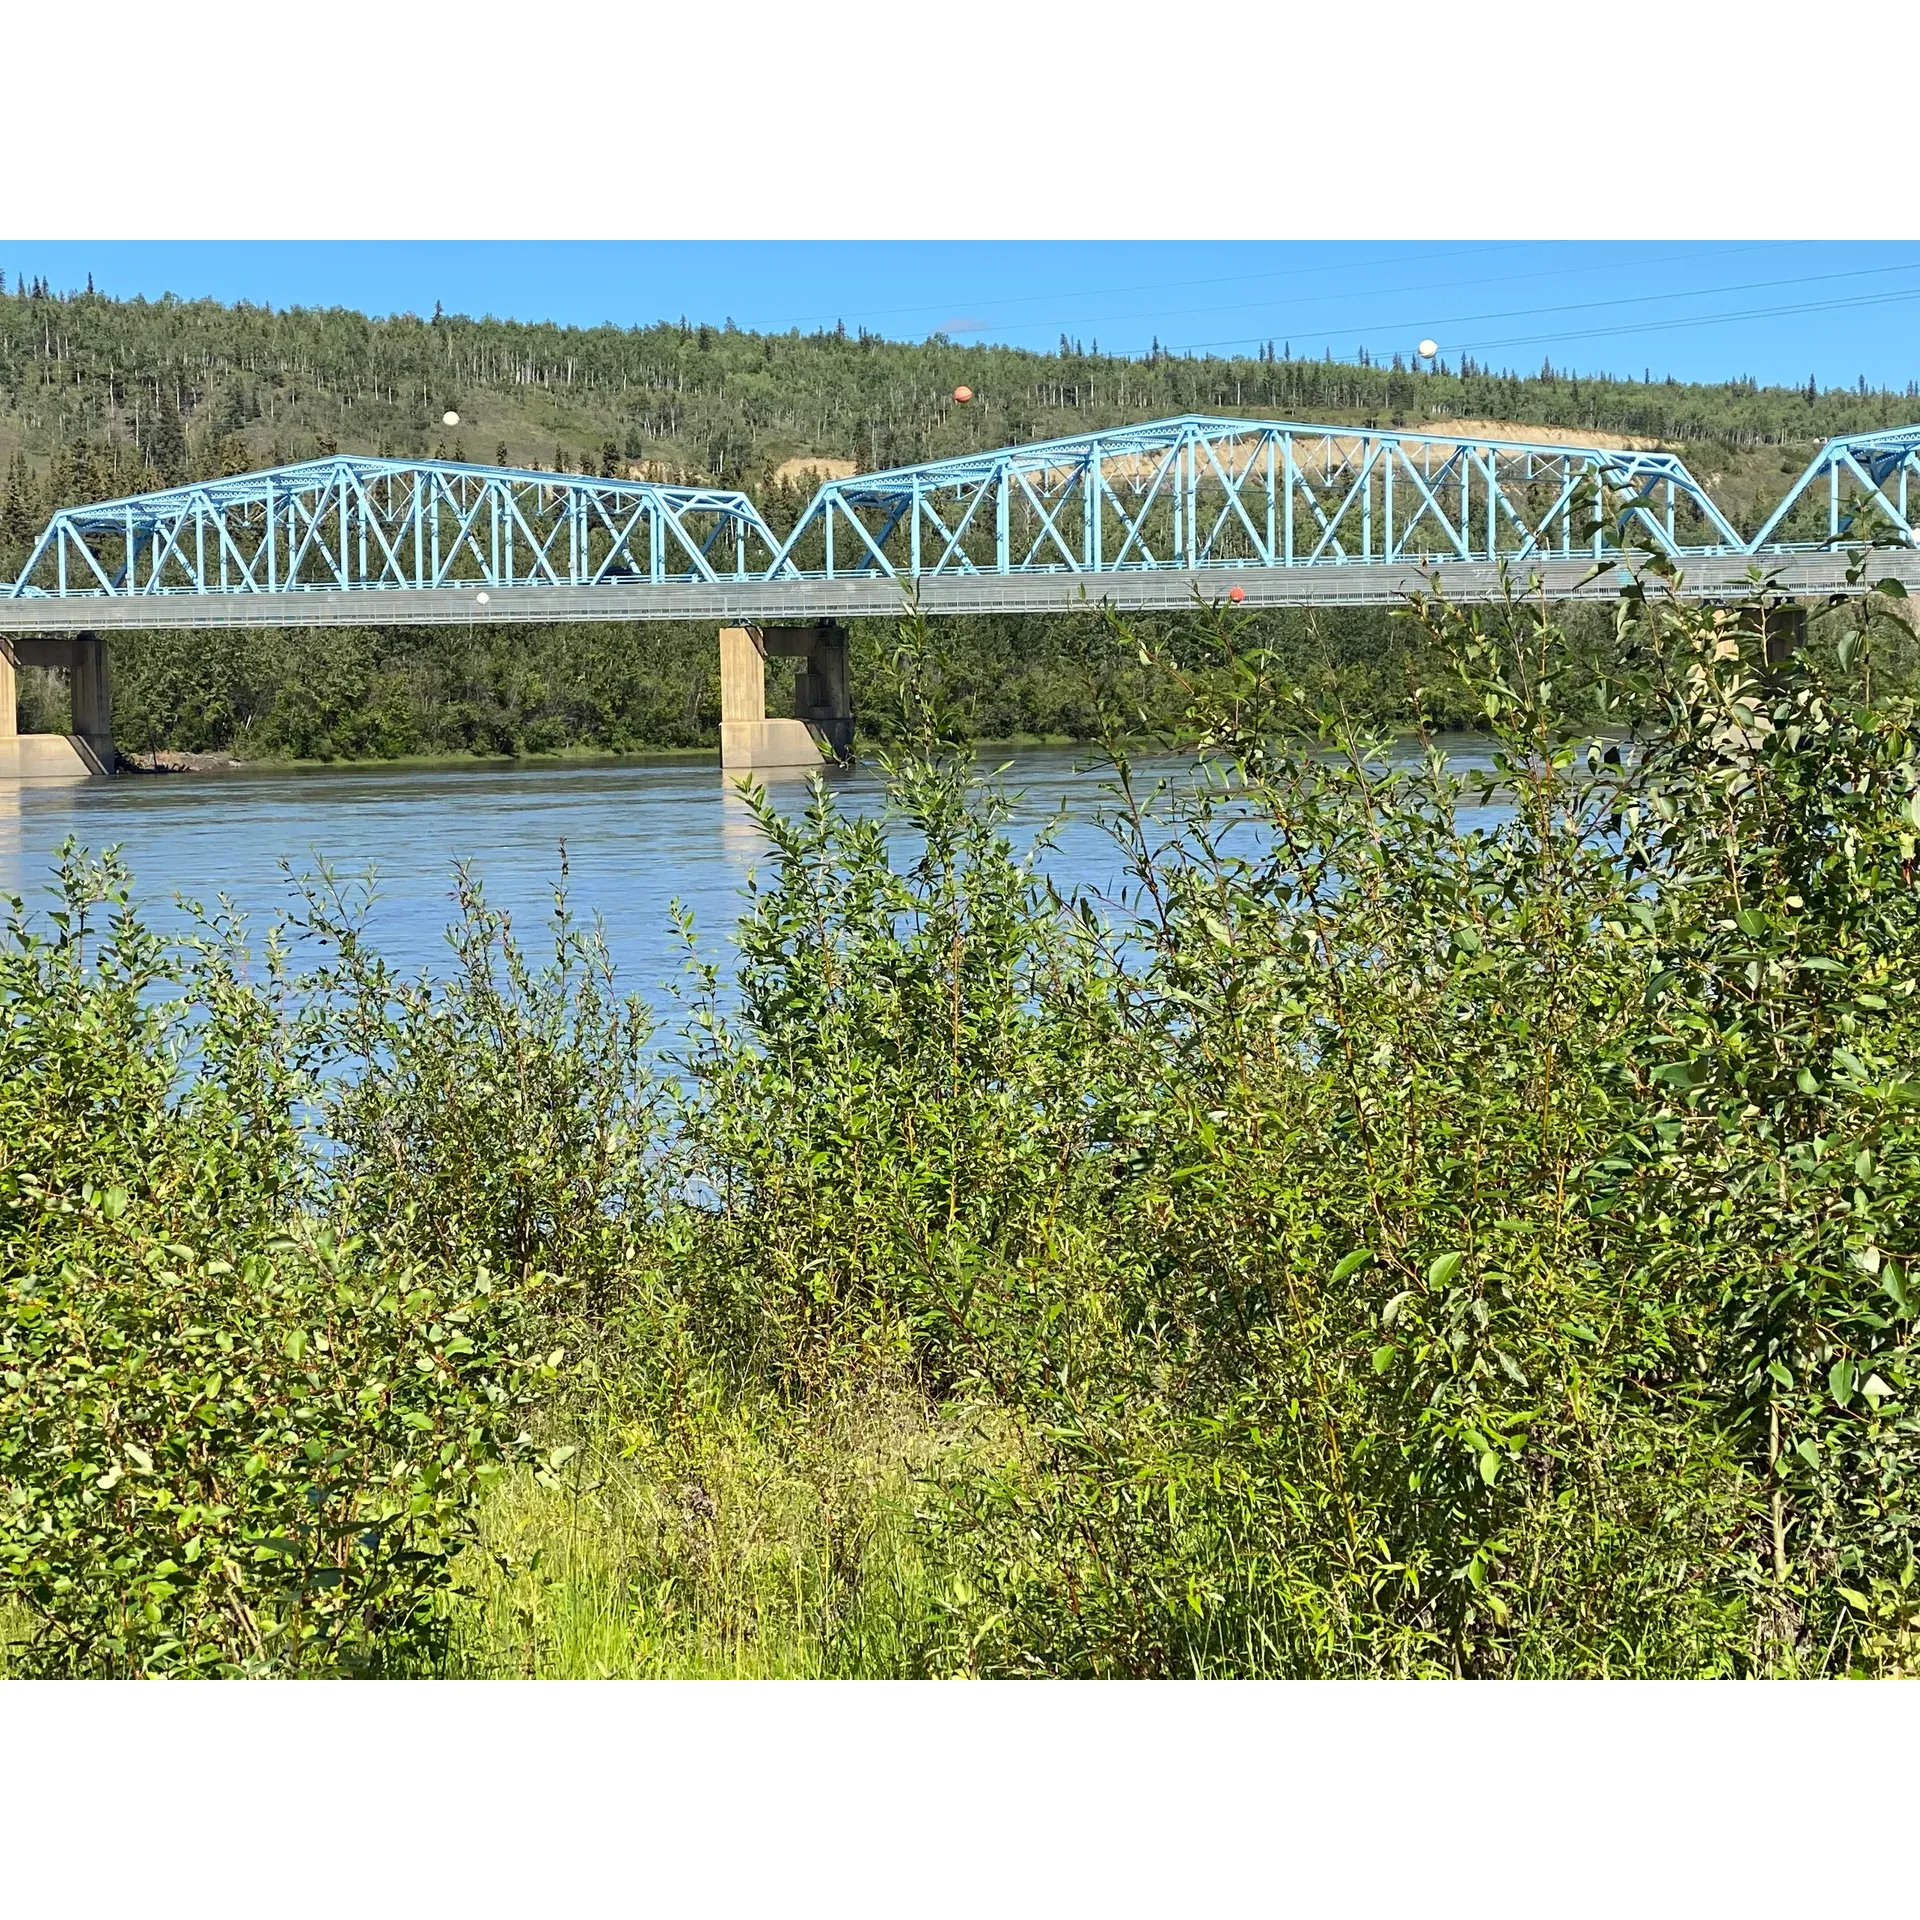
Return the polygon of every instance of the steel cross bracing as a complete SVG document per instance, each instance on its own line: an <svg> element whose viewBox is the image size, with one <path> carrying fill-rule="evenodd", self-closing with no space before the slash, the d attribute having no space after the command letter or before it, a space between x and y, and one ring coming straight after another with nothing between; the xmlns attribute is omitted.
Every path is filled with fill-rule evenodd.
<svg viewBox="0 0 1920 1920"><path fill-rule="evenodd" d="M1890 541L1920 550L1908 489L1920 469L1920 426L1829 441L1753 539L1741 535L1674 454L1437 434L1189 416L827 482L781 544L741 492L488 467L339 456L61 511L45 529L18 581L0 591L0 628L487 620L849 617L886 611L912 581L930 610L1042 610L1087 593L1125 605L1166 605L1232 568L1254 604L1389 603L1438 569L1472 596L1538 575L1554 594L1585 591L1592 564L1660 552L1682 562L1692 590L1729 592L1755 562L1782 561L1810 593L1844 586L1840 547Z"/></svg>
<svg viewBox="0 0 1920 1920"><path fill-rule="evenodd" d="M1920 477L1920 425L1842 437L1827 441L1756 535L1751 548L1783 551L1892 537L1920 546L1920 495L1909 508L1909 482Z"/></svg>
<svg viewBox="0 0 1920 1920"><path fill-rule="evenodd" d="M1636 550L1673 556L1743 554L1749 546L1677 455L1410 432L1187 416L827 482L782 547L775 571L824 579L878 573L925 580L947 574L1053 572L1100 574L1165 568L1322 566L1608 557Z"/></svg>
<svg viewBox="0 0 1920 1920"><path fill-rule="evenodd" d="M290 594L321 590L569 587L761 578L778 545L748 498L740 492L447 463L332 456L61 511L48 523L11 593L16 597Z"/></svg>

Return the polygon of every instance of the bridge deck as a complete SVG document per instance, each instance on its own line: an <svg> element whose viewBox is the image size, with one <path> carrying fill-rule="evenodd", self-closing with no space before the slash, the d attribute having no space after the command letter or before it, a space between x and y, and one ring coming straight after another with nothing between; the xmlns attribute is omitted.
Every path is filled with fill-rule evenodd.
<svg viewBox="0 0 1920 1920"><path fill-rule="evenodd" d="M349 626L525 625L564 622L683 622L718 625L895 617L906 604L906 583L889 577L523 586L472 587L181 593L0 599L0 634ZM1503 593L1500 569L1486 562L1449 562L1428 570L1405 562L1332 566L1175 568L1089 575L1067 572L935 576L919 583L919 603L928 614L1045 613L1106 604L1123 611L1178 610L1241 587L1246 608L1389 606L1435 586L1457 601L1488 601ZM1681 594L1692 599L1727 599L1744 591L1758 568L1780 592L1804 599L1854 591L1891 576L1920 599L1920 550L1876 552L1862 586L1849 588L1845 553L1694 557L1682 561ZM1598 571L1587 558L1534 561L1511 569L1511 585L1524 593L1532 580L1552 599L1611 600L1628 576L1619 564Z"/></svg>

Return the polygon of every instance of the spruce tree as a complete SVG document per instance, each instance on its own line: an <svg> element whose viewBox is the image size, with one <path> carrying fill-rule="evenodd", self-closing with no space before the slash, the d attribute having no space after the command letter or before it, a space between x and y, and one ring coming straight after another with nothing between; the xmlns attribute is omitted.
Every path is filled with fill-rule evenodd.
<svg viewBox="0 0 1920 1920"><path fill-rule="evenodd" d="M23 451L16 449L9 464L4 498L0 500L0 575L10 582L16 578L27 560L44 520L39 491Z"/></svg>
<svg viewBox="0 0 1920 1920"><path fill-rule="evenodd" d="M185 430L171 386L162 379L156 382L156 403L145 425L140 449L167 485L175 484L185 477L187 451Z"/></svg>

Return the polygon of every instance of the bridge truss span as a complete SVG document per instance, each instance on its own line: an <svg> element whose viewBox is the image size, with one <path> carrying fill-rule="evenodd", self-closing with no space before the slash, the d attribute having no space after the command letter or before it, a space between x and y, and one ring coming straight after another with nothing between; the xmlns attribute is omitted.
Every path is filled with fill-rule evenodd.
<svg viewBox="0 0 1920 1920"><path fill-rule="evenodd" d="M1755 536L1751 547L1785 550L1891 538L1920 547L1920 492L1910 501L1910 483L1920 479L1920 425L1829 439L1820 449Z"/></svg>
<svg viewBox="0 0 1920 1920"><path fill-rule="evenodd" d="M0 587L0 631L59 632L142 627L624 619L844 617L896 609L909 586L929 609L1036 611L1074 601L1142 607L1231 590L1258 605L1377 604L1438 573L1478 598L1536 578L1558 595L1662 553L1690 583L1731 591L1755 564L1851 590L1844 552L1867 545L1903 546L1902 568L1920 559L1920 425L1827 441L1755 537L1743 537L1677 454L1653 449L1191 415L826 481L781 541L742 491L565 473L340 455L58 511L15 582Z"/></svg>
<svg viewBox="0 0 1920 1920"><path fill-rule="evenodd" d="M329 455L312 461L63 510L48 523L12 591L16 598L120 597L517 587L571 588L763 578L778 545L748 497L737 491L449 463Z"/></svg>
<svg viewBox="0 0 1920 1920"><path fill-rule="evenodd" d="M880 574L919 579L977 573L1065 572L1095 574L1232 566L1260 568L1610 557L1630 551L1712 555L1746 552L1747 543L1677 456L1665 452L1193 415L831 481L822 487L782 547L774 574L829 578Z"/></svg>

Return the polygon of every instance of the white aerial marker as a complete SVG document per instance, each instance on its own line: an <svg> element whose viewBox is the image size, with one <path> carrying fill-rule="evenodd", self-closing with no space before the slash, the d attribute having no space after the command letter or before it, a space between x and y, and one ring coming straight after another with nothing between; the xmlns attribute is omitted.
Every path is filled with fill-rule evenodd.
<svg viewBox="0 0 1920 1920"><path fill-rule="evenodd" d="M460 416L456 411L448 410L443 415L443 425L453 427L460 425Z"/></svg>
<svg viewBox="0 0 1920 1920"><path fill-rule="evenodd" d="M477 594L476 599L477 604L483 606L489 604L489 595L483 591Z"/></svg>
<svg viewBox="0 0 1920 1920"><path fill-rule="evenodd" d="M1421 357L1430 359L1437 355L1439 350L1438 343L1431 339L1421 339L1417 351Z"/></svg>

